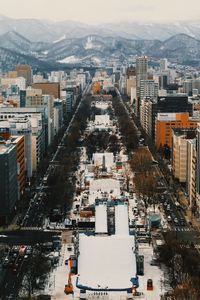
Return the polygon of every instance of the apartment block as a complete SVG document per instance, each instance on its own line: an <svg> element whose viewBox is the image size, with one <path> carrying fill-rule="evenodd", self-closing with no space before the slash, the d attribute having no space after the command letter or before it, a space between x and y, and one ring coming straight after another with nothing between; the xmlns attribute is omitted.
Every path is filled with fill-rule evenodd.
<svg viewBox="0 0 200 300"><path fill-rule="evenodd" d="M196 167L197 159L197 153L196 149L197 139L195 138L196 139L187 140L187 174L186 185L187 191L189 198L189 203L191 209L196 203L196 179L197 165ZM200 210L200 205L198 205L198 206Z"/></svg>
<svg viewBox="0 0 200 300"><path fill-rule="evenodd" d="M196 130L184 129L174 129L173 132L173 146L172 153L173 151L172 160L172 168L174 177L178 179L180 183L185 183L187 182L188 170L188 140L195 138L196 134Z"/></svg>

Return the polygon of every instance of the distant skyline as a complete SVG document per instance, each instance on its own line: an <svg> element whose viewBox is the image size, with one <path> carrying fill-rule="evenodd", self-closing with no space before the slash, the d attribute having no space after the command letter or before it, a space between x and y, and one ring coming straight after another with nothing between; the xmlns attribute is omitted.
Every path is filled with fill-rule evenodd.
<svg viewBox="0 0 200 300"><path fill-rule="evenodd" d="M47 19L55 21L73 20L90 24L107 23L126 21L131 22L137 21L146 22L160 22L192 20L200 20L200 0L169 0L165 1L161 0L55 0L0 0L1 14L12 18L26 18Z"/></svg>

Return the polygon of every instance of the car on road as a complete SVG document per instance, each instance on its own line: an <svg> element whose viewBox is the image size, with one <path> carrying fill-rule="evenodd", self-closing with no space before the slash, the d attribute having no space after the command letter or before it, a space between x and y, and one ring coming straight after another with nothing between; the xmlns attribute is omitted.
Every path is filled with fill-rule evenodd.
<svg viewBox="0 0 200 300"><path fill-rule="evenodd" d="M174 222L177 226L179 223L179 222L177 218L174 218Z"/></svg>
<svg viewBox="0 0 200 300"><path fill-rule="evenodd" d="M170 222L172 221L172 219L170 215L167 216L167 221Z"/></svg>
<svg viewBox="0 0 200 300"><path fill-rule="evenodd" d="M180 218L180 225L182 226L186 226L186 222L184 218Z"/></svg>
<svg viewBox="0 0 200 300"><path fill-rule="evenodd" d="M167 204L167 211L170 211L171 209L170 204Z"/></svg>

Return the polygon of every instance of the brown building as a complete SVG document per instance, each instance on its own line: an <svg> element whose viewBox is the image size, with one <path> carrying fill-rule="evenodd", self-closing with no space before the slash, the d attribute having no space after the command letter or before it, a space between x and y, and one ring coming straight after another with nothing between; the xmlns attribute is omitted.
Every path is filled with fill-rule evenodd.
<svg viewBox="0 0 200 300"><path fill-rule="evenodd" d="M25 187L25 147L24 136L11 136L9 130L8 132L7 128L0 128L0 144L3 145L7 143L5 142L10 142L10 144L16 145L17 159L17 174L18 188L19 194L18 198L20 198L20 196L23 192Z"/></svg>
<svg viewBox="0 0 200 300"><path fill-rule="evenodd" d="M32 83L32 70L30 66L28 65L18 65L16 66L17 76L20 77L24 77L26 80L26 86L30 86Z"/></svg>
<svg viewBox="0 0 200 300"><path fill-rule="evenodd" d="M54 82L52 83L36 83L32 84L32 88L36 89L40 89L42 90L42 94L45 95L52 95L56 98L54 99L59 98L60 100L60 84L58 83L54 83Z"/></svg>
<svg viewBox="0 0 200 300"><path fill-rule="evenodd" d="M24 136L12 136L11 139L11 143L15 145L16 145L17 155L17 162L18 166L17 171L18 179L18 183L20 195L23 193L25 186L25 145Z"/></svg>
<svg viewBox="0 0 200 300"><path fill-rule="evenodd" d="M136 68L132 66L131 66L127 68L127 76L128 78L134 76L136 76Z"/></svg>

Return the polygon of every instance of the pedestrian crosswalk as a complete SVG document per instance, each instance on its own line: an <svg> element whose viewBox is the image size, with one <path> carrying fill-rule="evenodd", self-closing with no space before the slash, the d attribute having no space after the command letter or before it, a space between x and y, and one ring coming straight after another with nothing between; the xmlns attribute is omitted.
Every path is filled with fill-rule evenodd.
<svg viewBox="0 0 200 300"><path fill-rule="evenodd" d="M183 227L173 226L175 227L171 227L171 231L173 231L186 232L193 231L193 229L188 227Z"/></svg>

